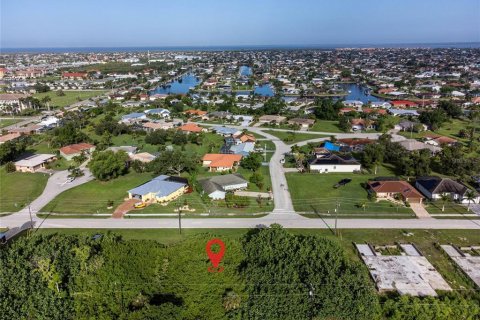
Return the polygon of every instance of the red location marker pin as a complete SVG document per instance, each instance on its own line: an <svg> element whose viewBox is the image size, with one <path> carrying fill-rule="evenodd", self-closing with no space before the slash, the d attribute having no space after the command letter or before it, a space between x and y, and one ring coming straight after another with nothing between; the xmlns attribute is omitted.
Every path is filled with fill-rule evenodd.
<svg viewBox="0 0 480 320"><path fill-rule="evenodd" d="M221 272L225 269L219 265L224 255L225 251L225 245L222 240L218 239L219 238L215 238L211 240L206 244L206 251L209 258L213 266L209 266L208 269L209 272ZM211 250L211 247L216 244L220 246L220 250L216 253Z"/></svg>

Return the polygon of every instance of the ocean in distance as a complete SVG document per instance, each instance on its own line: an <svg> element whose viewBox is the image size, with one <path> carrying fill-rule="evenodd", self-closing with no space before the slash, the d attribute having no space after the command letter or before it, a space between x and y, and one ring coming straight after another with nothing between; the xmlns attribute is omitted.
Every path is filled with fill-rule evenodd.
<svg viewBox="0 0 480 320"><path fill-rule="evenodd" d="M0 54L17 53L97 53L120 52L135 52L156 51L212 51L240 51L263 50L309 50L307 49L329 50L339 48L433 48L480 48L480 42L469 42L465 43L420 43L398 44L358 44L306 45L249 45L241 46L237 45L233 46L179 46L125 47L72 47L32 48L0 48Z"/></svg>

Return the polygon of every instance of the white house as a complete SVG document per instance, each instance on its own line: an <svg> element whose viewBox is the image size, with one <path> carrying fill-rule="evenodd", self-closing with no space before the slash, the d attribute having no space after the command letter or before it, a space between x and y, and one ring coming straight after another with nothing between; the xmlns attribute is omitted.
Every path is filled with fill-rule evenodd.
<svg viewBox="0 0 480 320"><path fill-rule="evenodd" d="M416 188L430 200L436 200L441 199L442 195L447 195L453 200L466 204L470 202L466 199L467 192L470 191L466 186L460 183L455 181L448 178L442 178L433 176L435 177L422 177L417 179L415 184ZM480 203L480 196L475 193L475 197L471 203Z"/></svg>
<svg viewBox="0 0 480 320"><path fill-rule="evenodd" d="M200 180L199 182L202 187L203 191L212 199L216 200L225 199L225 196L228 191L233 191L242 190L247 188L248 184L247 180L245 180L243 176L239 174L230 174L226 175L215 176L208 179Z"/></svg>
<svg viewBox="0 0 480 320"><path fill-rule="evenodd" d="M336 172L348 172L350 173L362 170L361 169L361 164L357 160L352 157L343 156L332 154L334 155L328 155L324 157L318 157L310 161L309 168L311 172L325 173Z"/></svg>

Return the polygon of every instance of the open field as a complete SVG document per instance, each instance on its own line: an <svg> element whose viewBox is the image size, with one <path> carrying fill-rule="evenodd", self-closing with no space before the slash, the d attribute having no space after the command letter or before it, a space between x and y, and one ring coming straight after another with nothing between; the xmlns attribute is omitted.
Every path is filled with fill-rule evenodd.
<svg viewBox="0 0 480 320"><path fill-rule="evenodd" d="M338 237L334 235L332 230L289 229L293 234L314 235L328 238L337 242L346 250L351 259L359 261L358 255L352 243L369 243L375 245L379 245L399 243L414 243L421 252L434 266L451 286L455 289L462 288L473 288L473 284L455 267L454 263L437 248L435 244L452 243L459 246L471 245L480 243L480 233L474 233L462 230L345 230L340 230ZM230 239L237 242L249 230L243 229L183 229L180 235L178 229L148 229L136 230L116 229L111 231L127 239L155 240L167 246L184 240L195 235L208 233L213 234L223 239ZM75 234L89 236L99 233L105 233L109 231L102 229L84 229L80 230L70 229L39 229L35 232L46 234L56 233L69 234Z"/></svg>
<svg viewBox="0 0 480 320"><path fill-rule="evenodd" d="M17 119L0 119L0 128L2 128L13 125L22 121L24 120L20 118Z"/></svg>
<svg viewBox="0 0 480 320"><path fill-rule="evenodd" d="M294 144L302 141L319 138L328 137L330 137L328 135L314 134L303 133L298 131L294 131L288 132L280 131L266 130L265 132L269 134L273 135L277 137L283 141L288 144Z"/></svg>
<svg viewBox="0 0 480 320"><path fill-rule="evenodd" d="M45 96L48 96L52 99L49 103L51 107L64 107L80 101L95 97L103 94L109 91L107 90L102 90L80 91L70 91L67 90L63 91L66 94L63 96L59 96L54 92L49 92L33 94L35 95L33 96L41 101Z"/></svg>
<svg viewBox="0 0 480 320"><path fill-rule="evenodd" d="M0 170L0 212L14 212L18 211L27 205L31 201L38 197L43 191L48 179L48 175L41 173L19 173L21 172L6 173L6 172L3 166Z"/></svg>
<svg viewBox="0 0 480 320"><path fill-rule="evenodd" d="M362 185L370 179L380 176L392 176L393 174L387 169L382 167L379 171L377 175L371 174L335 173L322 174L312 173L289 173L286 175L295 210L301 212L308 212L334 215L337 201L339 202L338 215L366 215L364 216L378 215L387 216L391 214L409 217L414 213L410 208L396 206L388 201L384 201L374 202L367 199L368 194L366 190ZM336 189L332 187L344 178L349 178L353 180L346 185ZM364 203L365 207L361 208Z"/></svg>
<svg viewBox="0 0 480 320"><path fill-rule="evenodd" d="M343 132L339 127L338 121L318 120L317 119L315 123L310 129L310 131L328 132L337 133L341 133Z"/></svg>
<svg viewBox="0 0 480 320"><path fill-rule="evenodd" d="M110 200L114 202L114 208L120 204L128 196L127 191L150 180L152 176L150 173L136 173L132 172L113 180L105 182L95 180L65 191L59 195L42 209L41 212L70 213L112 213L113 209L107 209L107 202Z"/></svg>

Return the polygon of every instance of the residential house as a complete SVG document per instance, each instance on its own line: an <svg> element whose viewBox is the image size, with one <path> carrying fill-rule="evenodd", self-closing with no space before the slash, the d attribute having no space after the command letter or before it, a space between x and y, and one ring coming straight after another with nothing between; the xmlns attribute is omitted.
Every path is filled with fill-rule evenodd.
<svg viewBox="0 0 480 320"><path fill-rule="evenodd" d="M437 146L444 146L446 145L451 146L457 144L458 142L457 140L446 136L443 136L435 134L425 134L424 136L426 139L425 143L430 145Z"/></svg>
<svg viewBox="0 0 480 320"><path fill-rule="evenodd" d="M373 121L368 120L360 118L355 118L357 119L352 119L350 120L351 128L352 131L361 131L365 130L372 129L374 128L374 124Z"/></svg>
<svg viewBox="0 0 480 320"><path fill-rule="evenodd" d="M152 132L158 130L166 130L174 128L175 124L172 122L165 122L162 121L158 122L147 122L142 124L142 128L147 132Z"/></svg>
<svg viewBox="0 0 480 320"><path fill-rule="evenodd" d="M131 158L137 151L137 147L135 146L113 146L106 149L112 151L115 153L119 151L123 151Z"/></svg>
<svg viewBox="0 0 480 320"><path fill-rule="evenodd" d="M202 127L201 127L194 123L187 123L183 125L179 127L178 126L178 130L188 134L191 133L198 133L207 131L208 130Z"/></svg>
<svg viewBox="0 0 480 320"><path fill-rule="evenodd" d="M88 77L88 73L86 72L65 72L63 73L62 74L62 79L75 80L82 80L87 78Z"/></svg>
<svg viewBox="0 0 480 320"><path fill-rule="evenodd" d="M357 160L350 156L347 156L332 154L321 157L317 157L309 162L309 168L311 172L325 173L338 172L348 172L352 173L361 170L361 164Z"/></svg>
<svg viewBox="0 0 480 320"><path fill-rule="evenodd" d="M428 129L428 127L424 124L407 120L402 120L404 121L400 121L396 126L395 124L395 129L403 131L416 131L415 129L421 128L421 131L424 131Z"/></svg>
<svg viewBox="0 0 480 320"><path fill-rule="evenodd" d="M237 129L228 127L215 126L217 127L213 127L212 130L213 131L225 137L228 136L235 136L241 134L241 131Z"/></svg>
<svg viewBox="0 0 480 320"><path fill-rule="evenodd" d="M10 133L18 133L24 135L30 135L35 134L41 132L42 128L42 126L33 124L32 125L10 129L7 131Z"/></svg>
<svg viewBox="0 0 480 320"><path fill-rule="evenodd" d="M7 143L5 142L13 141L21 137L21 134L19 133L8 133L8 134L0 136L0 144Z"/></svg>
<svg viewBox="0 0 480 320"><path fill-rule="evenodd" d="M419 191L423 193L428 199L432 200L436 200L441 199L442 195L446 195L450 196L452 200L455 200L464 203L468 203L468 200L466 198L466 193L470 190L466 186L460 183L448 178L442 178L433 176L431 177L421 177L417 179L415 184ZM474 200L474 203L480 203L480 196L477 194Z"/></svg>
<svg viewBox="0 0 480 320"><path fill-rule="evenodd" d="M238 165L242 159L242 155L234 154L205 154L202 158L202 163L203 167L208 167L210 172L219 172L223 171L234 170Z"/></svg>
<svg viewBox="0 0 480 320"><path fill-rule="evenodd" d="M73 157L81 155L82 153L86 155L90 155L95 150L95 146L91 144L85 143L77 143L79 144L74 144L65 146L61 148L60 149L59 151L61 156L63 156L66 160L70 160L69 161L73 159Z"/></svg>
<svg viewBox="0 0 480 320"><path fill-rule="evenodd" d="M388 111L391 115L396 116L415 116L415 117L419 116L419 114L417 110L411 109L410 110L398 109L390 108Z"/></svg>
<svg viewBox="0 0 480 320"><path fill-rule="evenodd" d="M371 108L376 108L389 109L393 106L388 102L383 101L379 101L377 102L371 102L370 105Z"/></svg>
<svg viewBox="0 0 480 320"><path fill-rule="evenodd" d="M157 115L164 118L170 118L170 111L166 109L162 108L157 108L155 109L150 109L145 111L145 114L150 115Z"/></svg>
<svg viewBox="0 0 480 320"><path fill-rule="evenodd" d="M443 150L439 147L427 144L423 142L418 141L414 139L407 139L405 140L399 141L398 144L405 148L408 151L414 151L418 150L427 149L433 154L435 154Z"/></svg>
<svg viewBox="0 0 480 320"><path fill-rule="evenodd" d="M277 115L264 115L260 117L259 116L258 122L262 124L279 124L285 121L286 119L286 117Z"/></svg>
<svg viewBox="0 0 480 320"><path fill-rule="evenodd" d="M398 196L400 196L402 200L411 203L422 203L423 199L424 198L420 192L416 190L413 186L404 181L388 180L386 181L369 181L367 185L368 185L368 192L375 194L377 198L388 199L394 199Z"/></svg>
<svg viewBox="0 0 480 320"><path fill-rule="evenodd" d="M352 107L358 109L362 107L364 103L362 101L356 100L345 100L344 102L343 100L343 105L347 106L348 107Z"/></svg>
<svg viewBox="0 0 480 320"><path fill-rule="evenodd" d="M393 108L417 108L418 106L418 104L414 102L406 100L394 100L390 102Z"/></svg>
<svg viewBox="0 0 480 320"><path fill-rule="evenodd" d="M289 119L287 123L291 125L298 125L302 128L307 129L312 126L315 122L315 120L313 119L298 118Z"/></svg>
<svg viewBox="0 0 480 320"><path fill-rule="evenodd" d="M156 156L147 152L143 152L139 153L131 154L130 159L133 161L137 160L143 163L148 163L154 160L155 160Z"/></svg>
<svg viewBox="0 0 480 320"><path fill-rule="evenodd" d="M200 110L196 109L192 109L182 112L188 116L199 117L204 118L202 117L206 117L208 119L207 115L207 111Z"/></svg>
<svg viewBox="0 0 480 320"><path fill-rule="evenodd" d="M56 156L53 154L33 154L35 155L30 155L14 163L15 165L16 171L23 172L28 172L33 173L45 169L47 164L55 160Z"/></svg>
<svg viewBox="0 0 480 320"><path fill-rule="evenodd" d="M5 93L7 94L0 94L0 112L8 113L10 114L17 113L21 111L30 107L30 104L24 100L24 99L28 97L29 96L25 94L9 93Z"/></svg>
<svg viewBox="0 0 480 320"><path fill-rule="evenodd" d="M141 113L135 112L122 116L120 123L130 124L131 123L140 122L147 119L147 117L145 113Z"/></svg>
<svg viewBox="0 0 480 320"><path fill-rule="evenodd" d="M157 203L165 203L174 200L188 191L188 180L185 178L163 175L161 175L127 192L129 199L138 199L144 202Z"/></svg>
<svg viewBox="0 0 480 320"><path fill-rule="evenodd" d="M199 184L201 185L203 190L211 199L218 200L225 199L226 192L233 191L242 190L248 188L248 183L242 175L238 174L228 174L226 175L215 176L207 179L199 180Z"/></svg>
<svg viewBox="0 0 480 320"><path fill-rule="evenodd" d="M338 142L346 146L350 152L355 151L353 152L363 151L363 150L366 145L374 143L376 141L366 138L346 138L344 139L338 139Z"/></svg>
<svg viewBox="0 0 480 320"><path fill-rule="evenodd" d="M255 143L253 142L244 142L246 143L234 144L229 146L226 153L233 154L238 154L244 156L248 156L250 153L254 151L255 147Z"/></svg>

